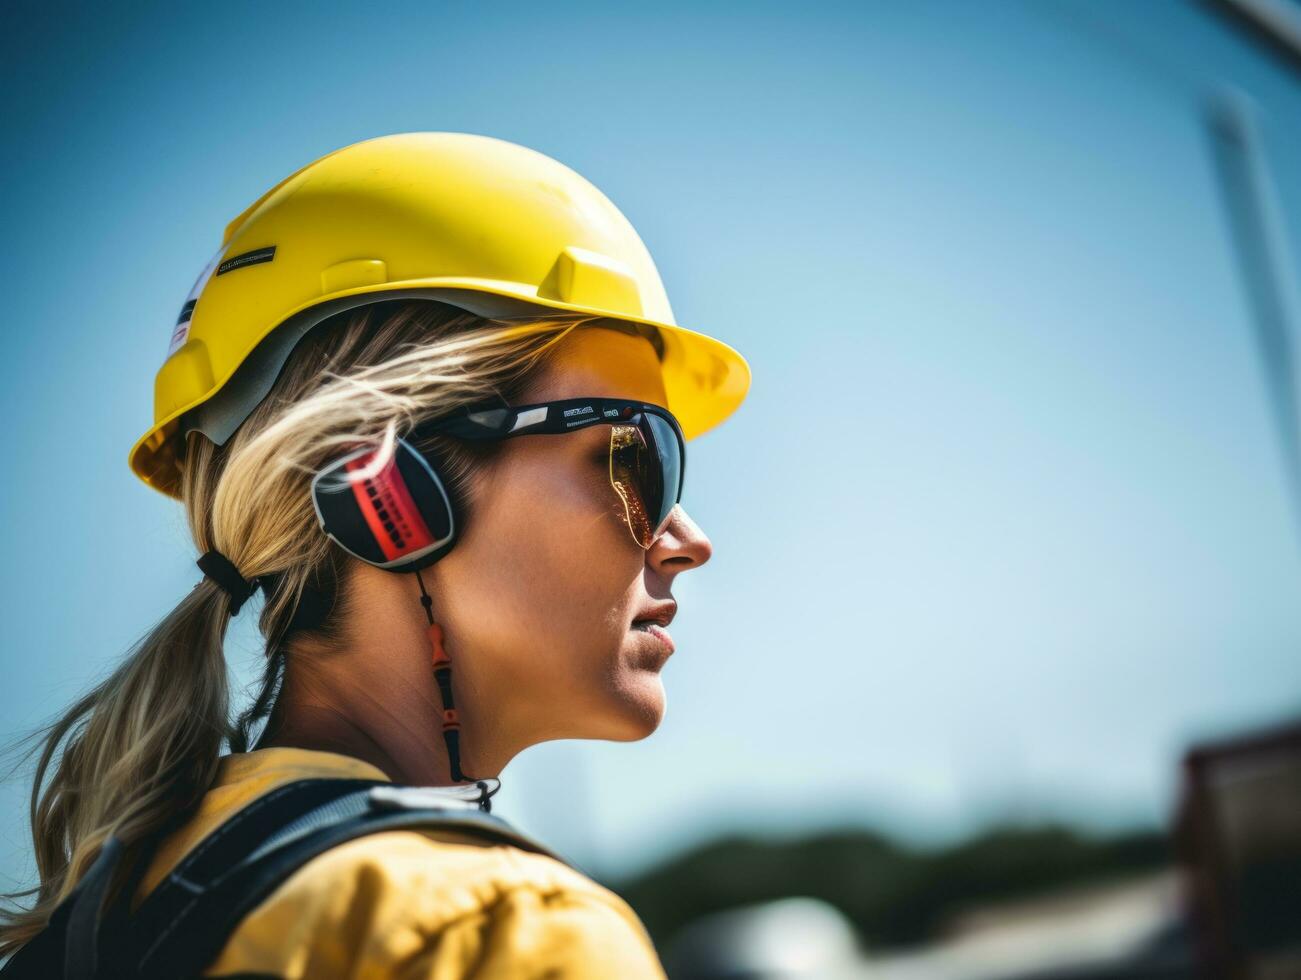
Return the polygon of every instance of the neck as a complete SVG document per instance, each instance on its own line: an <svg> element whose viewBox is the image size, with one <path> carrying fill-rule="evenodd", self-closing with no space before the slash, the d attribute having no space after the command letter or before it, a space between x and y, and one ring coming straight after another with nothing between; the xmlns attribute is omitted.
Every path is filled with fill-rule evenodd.
<svg viewBox="0 0 1301 980"><path fill-rule="evenodd" d="M456 785L437 716L442 712L428 712L427 725L402 724L401 719L386 713L380 722L360 720L333 704L315 699L289 698L278 706L276 723L258 743L256 747L289 747L331 752L349 756L374 765L395 782L413 785L439 786ZM461 767L467 778L498 777L509 758L499 759L501 753L474 734L463 718L461 732Z"/></svg>
<svg viewBox="0 0 1301 980"><path fill-rule="evenodd" d="M442 730L442 701L432 672L424 656L401 657L390 647L383 658L337 651L324 657L288 655L284 682L270 723L256 747L290 747L344 754L374 765L395 782L413 785L436 786L456 785ZM494 725L492 708L467 688L468 677L454 668L452 680L460 719L460 768L467 779L496 777L519 750L501 739L500 718Z"/></svg>
<svg viewBox="0 0 1301 980"><path fill-rule="evenodd" d="M344 621L340 633L349 640L342 648L315 644L310 638L288 644L284 682L266 735L258 747L280 746L339 752L375 765L395 782L431 786L455 785L442 730L443 704L434 674L425 614L413 576L398 583L390 573L364 567L352 576L353 608L366 613ZM460 763L467 779L497 777L513 756L531 743L516 736L501 710L502 691L480 689L488 680L475 677L473 658L458 659L455 637L451 637L452 682L460 726Z"/></svg>

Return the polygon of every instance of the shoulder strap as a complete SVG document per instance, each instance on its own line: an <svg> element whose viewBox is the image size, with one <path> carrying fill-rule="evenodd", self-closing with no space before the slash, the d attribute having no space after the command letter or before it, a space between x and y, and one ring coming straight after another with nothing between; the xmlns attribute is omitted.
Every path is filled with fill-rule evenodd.
<svg viewBox="0 0 1301 980"><path fill-rule="evenodd" d="M309 860L337 845L373 833L394 829L447 828L568 861L491 813L481 811L473 801L479 795L475 787L406 787L357 779L333 780L315 779L289 783L252 802L206 838L152 892L128 921L123 907L129 905L129 892L108 910L96 909L79 914L75 905L69 914L66 950L89 950L91 954L70 956L65 965L80 972L65 972L66 980L100 980L107 977L169 978L196 976L218 955L239 922L278 886ZM99 903L103 896L88 888L85 897Z"/></svg>

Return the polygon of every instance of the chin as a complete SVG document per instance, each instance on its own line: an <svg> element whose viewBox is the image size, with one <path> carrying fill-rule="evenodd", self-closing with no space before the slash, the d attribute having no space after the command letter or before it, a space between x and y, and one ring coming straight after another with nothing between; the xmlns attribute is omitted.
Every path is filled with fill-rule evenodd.
<svg viewBox="0 0 1301 980"><path fill-rule="evenodd" d="M639 672L638 676L623 690L619 692L619 703L611 722L612 733L601 737L615 741L638 741L651 735L659 726L665 714L666 702L665 691L657 673Z"/></svg>

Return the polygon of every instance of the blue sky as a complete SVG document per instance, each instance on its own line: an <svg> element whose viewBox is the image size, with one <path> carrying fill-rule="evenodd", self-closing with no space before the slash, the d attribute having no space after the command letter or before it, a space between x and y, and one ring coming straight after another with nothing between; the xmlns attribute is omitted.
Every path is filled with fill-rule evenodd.
<svg viewBox="0 0 1301 980"><path fill-rule="evenodd" d="M125 453L151 420L152 386L179 304L233 216L280 178L331 149L379 134L415 130L473 131L519 142L558 158L600 186L636 225L658 263L679 321L736 345L755 371L751 398L726 425L692 443L686 505L715 542L714 560L678 583L677 653L664 672L670 706L662 729L642 744L560 743L535 748L506 770L502 811L596 870L619 874L725 828L795 833L839 823L866 823L924 842L965 834L997 819L1059 817L1092 828L1164 823L1172 803L1176 760L1188 741L1301 712L1301 535L1206 132L1206 99L1230 85L1250 98L1287 229L1290 269L1301 274L1301 89L1298 80L1189 1L658 5L641 10L597 4L177 5L19 10L0 61L8 99L0 187L8 229L1 246L11 302L0 366L9 451L20 475L1 489L5 625L0 716L17 733L55 714L187 591L199 575L180 509L132 478ZM0 871L25 873L21 785L0 794ZM258 650L249 615L232 632L231 663L251 679Z"/></svg>

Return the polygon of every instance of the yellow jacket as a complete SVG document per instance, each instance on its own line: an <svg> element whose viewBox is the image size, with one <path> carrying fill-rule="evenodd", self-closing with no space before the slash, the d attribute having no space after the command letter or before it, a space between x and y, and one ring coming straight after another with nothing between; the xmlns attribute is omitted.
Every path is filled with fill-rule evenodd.
<svg viewBox="0 0 1301 980"><path fill-rule="evenodd" d="M619 896L553 858L508 845L488 842L447 830L379 832L338 846L307 862L243 919L204 976L379 980L513 980L517 978L665 978L645 927ZM340 754L271 747L223 758L217 781L187 824L163 842L142 881L138 900L159 884L193 846L251 801L285 783L304 778L387 779L376 767Z"/></svg>

